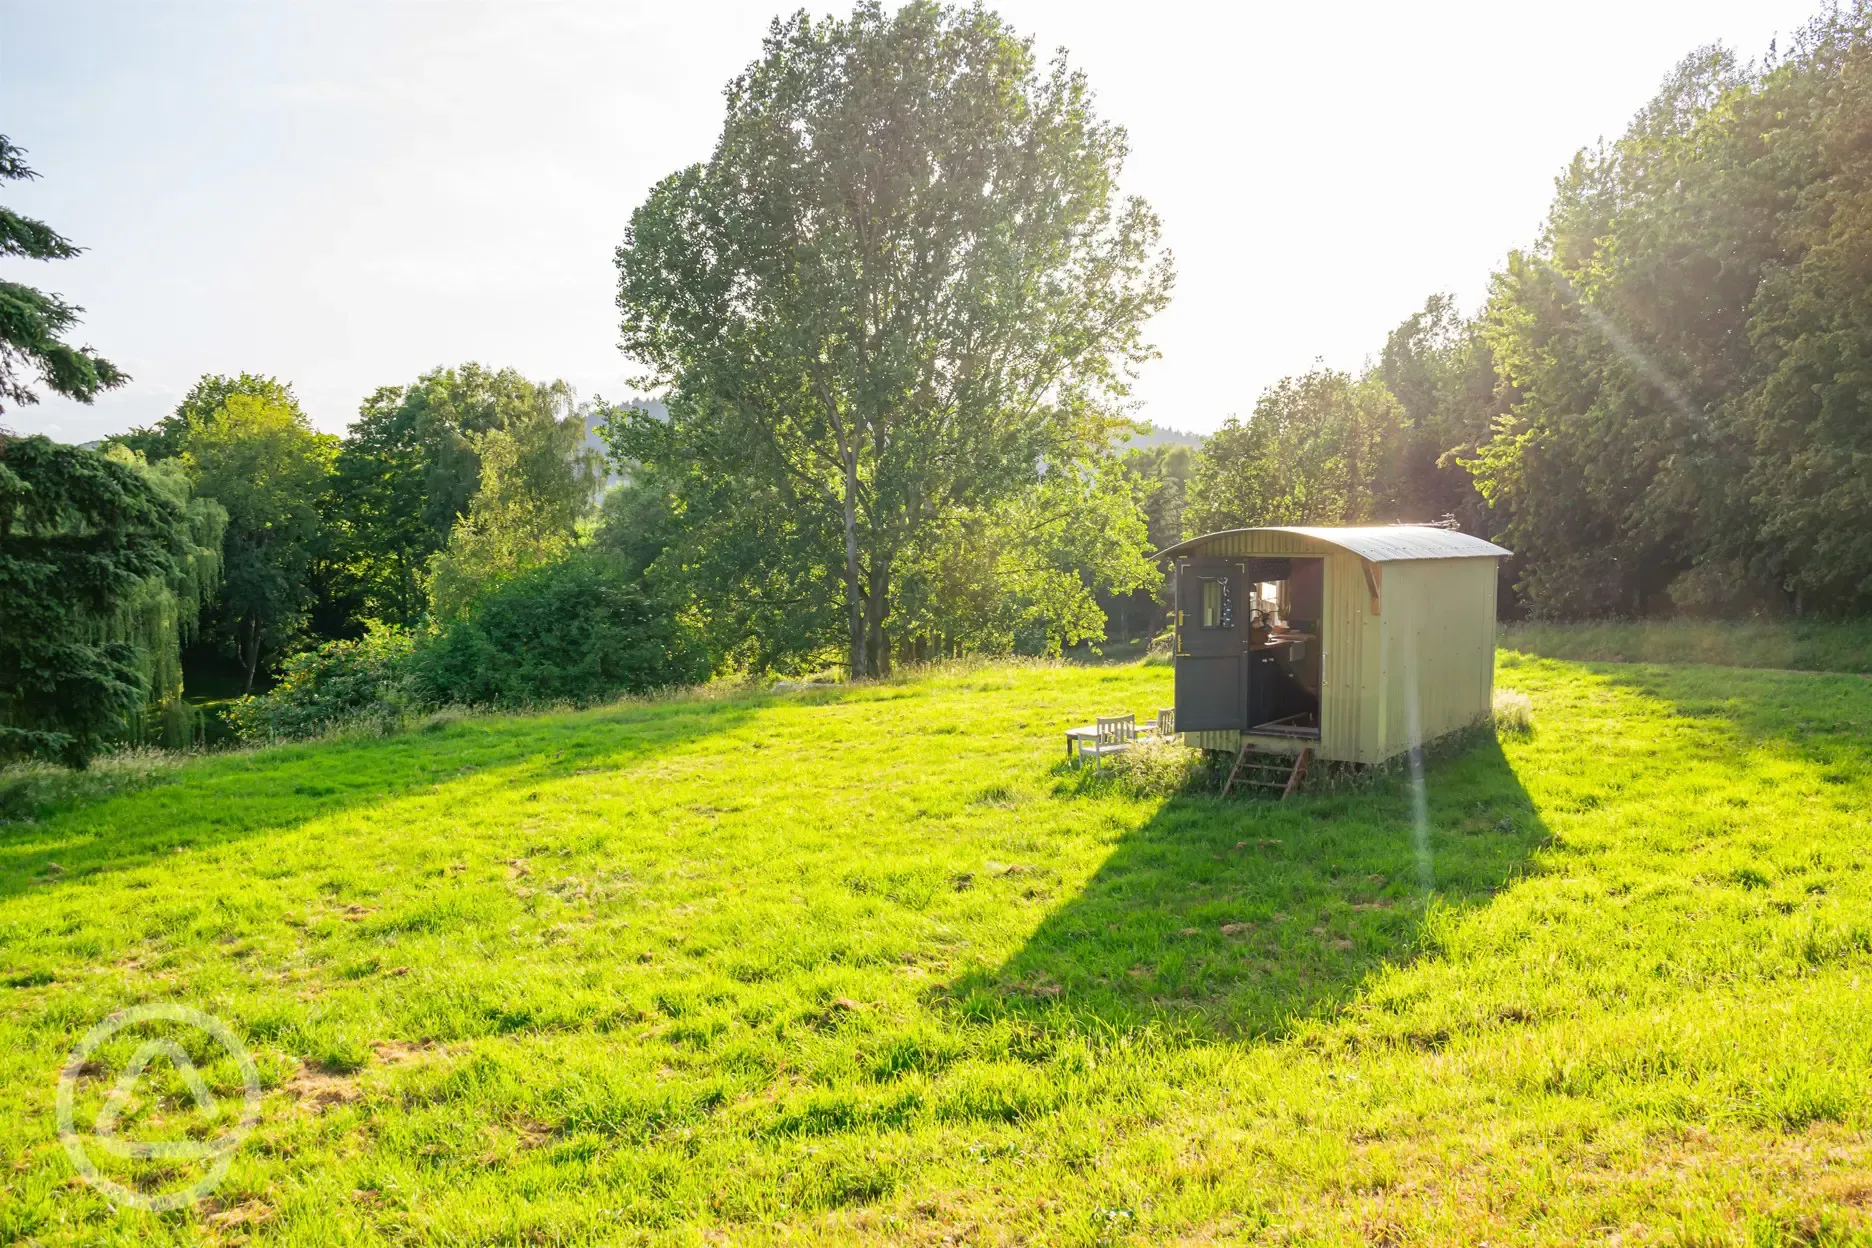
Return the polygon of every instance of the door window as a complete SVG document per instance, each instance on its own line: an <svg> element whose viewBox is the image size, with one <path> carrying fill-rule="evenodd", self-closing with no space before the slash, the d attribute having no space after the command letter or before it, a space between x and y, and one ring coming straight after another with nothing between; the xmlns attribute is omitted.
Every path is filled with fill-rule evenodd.
<svg viewBox="0 0 1872 1248"><path fill-rule="evenodd" d="M1201 578L1201 600L1200 627L1206 630L1225 630L1233 628L1233 601L1229 578L1225 577Z"/></svg>

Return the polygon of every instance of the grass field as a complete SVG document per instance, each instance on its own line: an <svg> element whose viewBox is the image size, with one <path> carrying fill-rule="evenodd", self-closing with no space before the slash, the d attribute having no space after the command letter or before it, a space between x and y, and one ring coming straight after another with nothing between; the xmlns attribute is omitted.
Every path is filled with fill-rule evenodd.
<svg viewBox="0 0 1872 1248"><path fill-rule="evenodd" d="M1514 625L1503 631L1502 646L1546 657L1590 662L1696 664L1816 671L1872 673L1872 621L1782 620L1723 621L1678 620Z"/></svg>
<svg viewBox="0 0 1872 1248"><path fill-rule="evenodd" d="M1532 698L1532 734L1482 742L1429 768L1420 827L1406 779L1267 803L1148 795L1062 767L1059 729L1102 711L1168 704L1168 667L993 665L823 692L721 696L532 718L467 718L404 736L206 758L119 794L0 832L0 1242L526 1243L864 1241L911 1243L1831 1243L1866 1238L1872 1197L1872 1027L1859 985L1872 971L1872 875L1865 870L1872 795L1872 683L1859 676L1567 662L1504 652L1499 682ZM225 1018L254 1051L267 1091L259 1124L210 1202L170 1214L117 1213L78 1179L54 1135L53 1083L73 1043L113 1008L178 1000ZM175 1113L174 1086L131 1110L153 1132ZM88 1080L80 1121L106 1090Z"/></svg>

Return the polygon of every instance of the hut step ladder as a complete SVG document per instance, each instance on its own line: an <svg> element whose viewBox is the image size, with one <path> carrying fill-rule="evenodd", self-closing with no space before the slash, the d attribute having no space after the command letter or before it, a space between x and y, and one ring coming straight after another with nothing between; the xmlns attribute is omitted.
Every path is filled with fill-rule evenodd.
<svg viewBox="0 0 1872 1248"><path fill-rule="evenodd" d="M1260 751L1250 743L1244 743L1222 789L1222 795L1227 796L1238 782L1247 788L1279 793L1283 801L1294 792L1304 780L1310 760L1311 747L1303 747L1297 755Z"/></svg>

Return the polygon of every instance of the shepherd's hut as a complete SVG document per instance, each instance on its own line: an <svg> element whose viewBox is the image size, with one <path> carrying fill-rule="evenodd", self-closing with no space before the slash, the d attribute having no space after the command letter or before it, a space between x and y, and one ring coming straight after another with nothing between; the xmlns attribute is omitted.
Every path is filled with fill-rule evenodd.
<svg viewBox="0 0 1872 1248"><path fill-rule="evenodd" d="M1292 527L1227 530L1193 538L1160 552L1158 559L1174 564L1175 727L1189 745L1247 758L1254 751L1372 765L1483 719L1491 708L1496 622L1497 562L1512 552L1475 536L1433 526L1398 525L1377 527Z"/></svg>

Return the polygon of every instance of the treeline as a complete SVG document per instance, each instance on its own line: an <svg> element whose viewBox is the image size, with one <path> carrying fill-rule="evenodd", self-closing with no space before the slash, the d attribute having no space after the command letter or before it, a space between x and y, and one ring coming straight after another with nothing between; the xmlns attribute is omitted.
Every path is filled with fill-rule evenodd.
<svg viewBox="0 0 1872 1248"><path fill-rule="evenodd" d="M247 699L233 714L243 736L302 735L346 720L399 718L414 706L587 701L729 671L799 671L837 664L860 676L887 673L894 662L965 652L1052 652L1106 634L1099 596L1134 592L1153 581L1141 480L1112 457L1132 365L1150 355L1141 327L1166 300L1173 275L1150 208L1117 192L1125 135L1095 115L1087 82L1059 60L1047 67L993 14L914 3L891 14L867 3L848 20L777 22L759 59L730 88L722 139L709 160L670 176L636 212L616 259L625 343L668 403L577 406L566 387L468 365L375 392L343 438L316 432L284 382L255 375L204 378L168 418L92 452L56 448L130 493L171 479L218 524L218 561L202 575L199 651L231 659ZM169 705L180 690L125 678L114 703L81 709L0 672L0 720L40 734L13 739L12 753L58 749L79 762L110 730L134 735L135 697ZM40 561L0 584L0 612L75 566L61 545L77 534L121 546L125 529L100 507L32 510L41 482L21 476L18 495L0 499ZM172 565L130 566L63 636L111 633L137 575L185 594ZM30 466L50 442L0 438L0 464ZM586 443L591 427L602 428L608 465ZM66 651L75 672L102 656Z"/></svg>
<svg viewBox="0 0 1872 1248"><path fill-rule="evenodd" d="M1448 516L1515 549L1515 588L1526 611L1547 618L1774 612L1865 613L1872 604L1872 55L1864 3L1823 14L1784 53L1747 66L1719 48L1689 56L1619 140L1580 153L1563 174L1538 245L1510 255L1478 314L1466 320L1440 295L1391 333L1374 363L1357 376L1322 368L1269 389L1247 420L1232 420L1206 445L1188 495L1190 532L1241 524L1433 521Z"/></svg>
<svg viewBox="0 0 1872 1248"><path fill-rule="evenodd" d="M343 439L314 430L287 383L256 375L204 377L166 419L90 450L0 434L0 608L8 627L0 651L0 754L85 759L108 739L187 741L192 728L182 699L184 647L196 675L218 669L249 695L232 717L245 737L299 736L359 717L393 717L422 706L582 702L706 677L714 661L665 604L653 606L630 559L631 537L596 514L602 458L584 444L592 409L575 405L568 388L470 364L375 392Z"/></svg>

